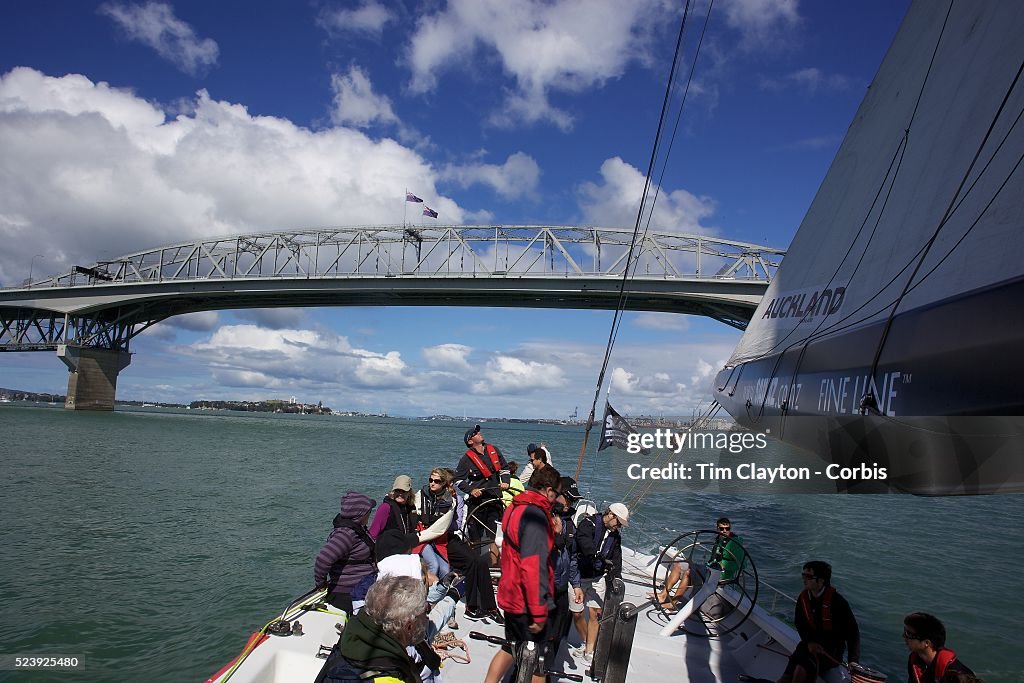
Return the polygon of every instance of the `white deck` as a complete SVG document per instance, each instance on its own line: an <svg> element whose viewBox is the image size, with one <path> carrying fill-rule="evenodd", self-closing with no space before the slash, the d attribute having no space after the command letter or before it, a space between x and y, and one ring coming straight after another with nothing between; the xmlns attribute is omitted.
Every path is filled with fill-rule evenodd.
<svg viewBox="0 0 1024 683"><path fill-rule="evenodd" d="M627 676L628 683L652 683L656 681L692 681L696 683L735 683L742 673L759 678L777 678L785 664L785 658L797 641L795 631L755 607L753 614L739 629L721 638L690 637L681 631L671 637L661 637L657 633L667 622L660 612L648 607L639 614ZM333 646L339 639L334 625L343 619L340 614L296 611L288 616L301 623L303 634L283 637L272 636L253 651L242 666L229 679L215 679L220 683L225 680L237 683L269 683L283 681L313 681L325 661L316 657L321 645ZM457 636L468 643L472 662L465 664L449 660L442 666L442 678L447 683L480 683L484 679L488 665L499 646L468 638L470 630L503 637L503 628L488 621L470 621L464 617L464 605L457 606ZM642 604L651 585L645 576L654 558L624 549L625 603ZM579 644L575 629L570 628L570 643L563 643L558 656L548 668L587 677L588 664L568 654L567 645Z"/></svg>

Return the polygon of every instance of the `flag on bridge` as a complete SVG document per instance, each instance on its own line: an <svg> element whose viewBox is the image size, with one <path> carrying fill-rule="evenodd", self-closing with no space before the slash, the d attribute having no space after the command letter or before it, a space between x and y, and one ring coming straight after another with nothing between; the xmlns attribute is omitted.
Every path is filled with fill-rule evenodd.
<svg viewBox="0 0 1024 683"><path fill-rule="evenodd" d="M600 451L613 446L625 450L627 446L627 436L639 432L611 407L610 403L606 402L601 435L598 450ZM652 449L642 448L640 452L645 455L649 455Z"/></svg>
<svg viewBox="0 0 1024 683"><path fill-rule="evenodd" d="M434 210L427 206L424 207L422 214L429 217L437 219L438 215L437 211Z"/></svg>
<svg viewBox="0 0 1024 683"><path fill-rule="evenodd" d="M406 192L406 202L422 203L424 200L409 192Z"/></svg>

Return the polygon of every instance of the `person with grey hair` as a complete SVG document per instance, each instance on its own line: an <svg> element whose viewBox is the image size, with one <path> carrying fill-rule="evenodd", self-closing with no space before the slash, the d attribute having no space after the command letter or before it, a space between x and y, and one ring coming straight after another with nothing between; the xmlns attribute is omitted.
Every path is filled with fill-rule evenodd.
<svg viewBox="0 0 1024 683"><path fill-rule="evenodd" d="M323 680L327 683L363 683L367 681L401 681L405 683L420 683L420 665L408 656L406 648L424 641L427 626L426 605L427 590L421 579L405 576L389 576L375 582L367 593L365 607L347 622L339 646L340 655L328 670Z"/></svg>

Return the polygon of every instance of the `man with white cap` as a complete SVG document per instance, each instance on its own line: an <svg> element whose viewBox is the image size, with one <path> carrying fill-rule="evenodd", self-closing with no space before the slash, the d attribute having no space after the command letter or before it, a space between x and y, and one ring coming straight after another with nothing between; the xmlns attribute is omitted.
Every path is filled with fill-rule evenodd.
<svg viewBox="0 0 1024 683"><path fill-rule="evenodd" d="M598 630L606 592L612 580L621 577L622 559L620 529L628 526L629 509L623 503L612 503L606 511L581 518L577 528L576 539L578 555L578 564L589 619L583 657L588 664L592 659L597 640Z"/></svg>

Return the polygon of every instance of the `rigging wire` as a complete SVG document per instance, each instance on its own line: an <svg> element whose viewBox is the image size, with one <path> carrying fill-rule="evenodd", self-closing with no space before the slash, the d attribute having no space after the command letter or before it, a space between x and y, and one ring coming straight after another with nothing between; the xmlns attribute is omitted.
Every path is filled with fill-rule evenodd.
<svg viewBox="0 0 1024 683"><path fill-rule="evenodd" d="M680 25L653 146L632 238L623 270L623 276L620 284L619 295L611 326L603 360L596 384L595 393L587 423L575 474L575 478L579 478L596 412L596 408L609 363L617 332L623 313L633 257L651 184L651 179L656 163L666 117L671 100L672 90L680 58L685 29L691 6L691 1L687 0Z"/></svg>

